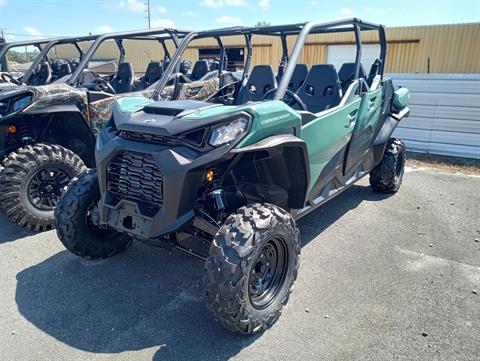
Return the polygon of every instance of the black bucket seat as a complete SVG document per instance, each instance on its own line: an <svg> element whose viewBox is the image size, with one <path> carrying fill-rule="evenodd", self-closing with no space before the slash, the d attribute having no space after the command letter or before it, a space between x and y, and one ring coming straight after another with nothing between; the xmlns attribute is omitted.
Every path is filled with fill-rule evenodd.
<svg viewBox="0 0 480 361"><path fill-rule="evenodd" d="M341 86L339 80L338 75L334 66L330 64L322 64L320 65L313 65L301 87L297 90L297 94L306 106L308 111L313 113L317 113L336 106L340 102L341 96Z"/></svg>
<svg viewBox="0 0 480 361"><path fill-rule="evenodd" d="M52 71L50 66L48 62L44 62L38 67L38 71L35 72L30 78L28 82L29 85L37 86L41 85L45 85L50 83L52 79Z"/></svg>
<svg viewBox="0 0 480 361"><path fill-rule="evenodd" d="M120 64L118 68L117 72L110 82L111 85L117 94L121 93L125 93L133 91L134 85L134 72L131 63L127 62Z"/></svg>
<svg viewBox="0 0 480 361"><path fill-rule="evenodd" d="M192 81L196 81L199 80L210 71L210 68L207 60L200 60L196 61L191 74L190 77Z"/></svg>
<svg viewBox="0 0 480 361"><path fill-rule="evenodd" d="M306 78L308 74L308 66L305 64L296 64L291 78L289 83L288 88L289 89L295 92L299 89L306 79Z"/></svg>
<svg viewBox="0 0 480 361"><path fill-rule="evenodd" d="M249 101L259 101L263 100L265 95L269 90L277 88L277 81L274 74L272 67L269 65L256 65L252 70L249 76L247 81L240 87L236 100L236 104L242 104Z"/></svg>
<svg viewBox="0 0 480 361"><path fill-rule="evenodd" d="M349 86L355 78L355 63L353 62L351 63L344 63L341 67L338 73L338 76L340 80L340 82L342 86L342 91L345 93ZM366 74L364 68L362 64L360 64L359 74L359 78L362 78L366 80Z"/></svg>
<svg viewBox="0 0 480 361"><path fill-rule="evenodd" d="M163 76L164 70L162 66L161 62L150 62L148 65L144 75L141 77L136 87L136 90L142 90L147 88L159 80Z"/></svg>

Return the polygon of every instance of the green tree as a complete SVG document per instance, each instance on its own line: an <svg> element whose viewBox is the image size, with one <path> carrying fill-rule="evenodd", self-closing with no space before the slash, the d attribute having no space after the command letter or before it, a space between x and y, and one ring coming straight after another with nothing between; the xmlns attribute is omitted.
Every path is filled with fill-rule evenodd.
<svg viewBox="0 0 480 361"><path fill-rule="evenodd" d="M8 51L7 55L9 62L21 63L25 63L33 61L38 56L39 52L38 50L28 51L26 52L11 50L9 51Z"/></svg>
<svg viewBox="0 0 480 361"><path fill-rule="evenodd" d="M257 23L253 26L257 27L261 27L270 26L271 24L270 22L262 21L257 21Z"/></svg>

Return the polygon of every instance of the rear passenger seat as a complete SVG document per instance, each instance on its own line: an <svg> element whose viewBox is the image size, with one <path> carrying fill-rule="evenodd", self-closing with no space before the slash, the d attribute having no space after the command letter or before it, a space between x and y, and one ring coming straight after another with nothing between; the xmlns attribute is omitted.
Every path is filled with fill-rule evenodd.
<svg viewBox="0 0 480 361"><path fill-rule="evenodd" d="M343 94L347 90L349 86L355 78L355 63L353 62L351 63L344 63L341 67L338 73L338 75L341 85ZM367 79L366 78L366 74L363 66L361 63L359 73L359 78Z"/></svg>

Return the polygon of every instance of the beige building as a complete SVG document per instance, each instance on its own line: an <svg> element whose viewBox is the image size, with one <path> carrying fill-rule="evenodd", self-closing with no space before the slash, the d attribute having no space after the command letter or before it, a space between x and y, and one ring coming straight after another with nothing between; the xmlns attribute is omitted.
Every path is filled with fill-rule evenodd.
<svg viewBox="0 0 480 361"><path fill-rule="evenodd" d="M386 29L388 48L386 72L391 73L480 73L480 23L468 23L468 24L392 27ZM302 54L301 61L309 65L323 63L340 64L354 59L354 40L352 34L333 34L311 35L306 43ZM163 58L163 51L157 42L149 41L137 41L131 40L125 42L126 60L132 62L136 72L143 72L150 60ZM279 37L265 36L253 36L253 64L279 64L281 55L281 45ZM215 41L207 39L192 41L183 58L194 61L202 57L212 57L217 46ZM368 72L368 67L378 54L378 38L376 32L367 32L362 36L363 48L363 60ZM224 38L224 44L228 49L230 60L234 58L240 63L245 54L243 36ZM118 52L113 43L104 44L98 52L96 58L100 60L114 59L118 58ZM72 48L58 49L57 56L75 56ZM290 50L293 46L296 37L290 37L287 42Z"/></svg>

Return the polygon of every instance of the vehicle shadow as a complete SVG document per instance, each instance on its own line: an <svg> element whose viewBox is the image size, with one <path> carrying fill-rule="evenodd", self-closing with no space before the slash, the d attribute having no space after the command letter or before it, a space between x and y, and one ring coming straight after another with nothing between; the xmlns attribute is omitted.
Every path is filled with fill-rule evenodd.
<svg viewBox="0 0 480 361"><path fill-rule="evenodd" d="M297 223L300 230L302 247L308 244L327 228L349 211L354 209L359 206L362 202L368 201L372 202L381 201L392 196L392 194L380 193L374 192L369 186L356 184L352 186L339 195L300 219Z"/></svg>
<svg viewBox="0 0 480 361"><path fill-rule="evenodd" d="M16 303L21 314L34 325L59 341L75 348L94 353L114 353L157 348L153 360L227 360L255 341L260 335L249 337L240 336L229 333L216 323L204 305L202 280L203 274L202 262L178 251L151 247L135 242L127 252L107 260L99 261L85 261L65 251L60 252L40 263L17 273ZM307 244L337 219L364 200L380 200L382 196L372 193L368 187L356 186L299 221L303 245Z"/></svg>
<svg viewBox="0 0 480 361"><path fill-rule="evenodd" d="M94 353L115 353L148 349L153 347L158 348L155 358L173 360L200 359L229 359L251 343L258 337L240 337L227 332L216 323L204 304L202 281L204 263L180 252L151 247L135 242L127 252L104 261L85 261L65 251L60 252L40 263L17 274L16 302L20 313L36 327L61 342L75 348Z"/></svg>
<svg viewBox="0 0 480 361"><path fill-rule="evenodd" d="M10 222L4 214L0 213L0 244L11 242L25 237L34 235L36 232L29 231L18 226Z"/></svg>

